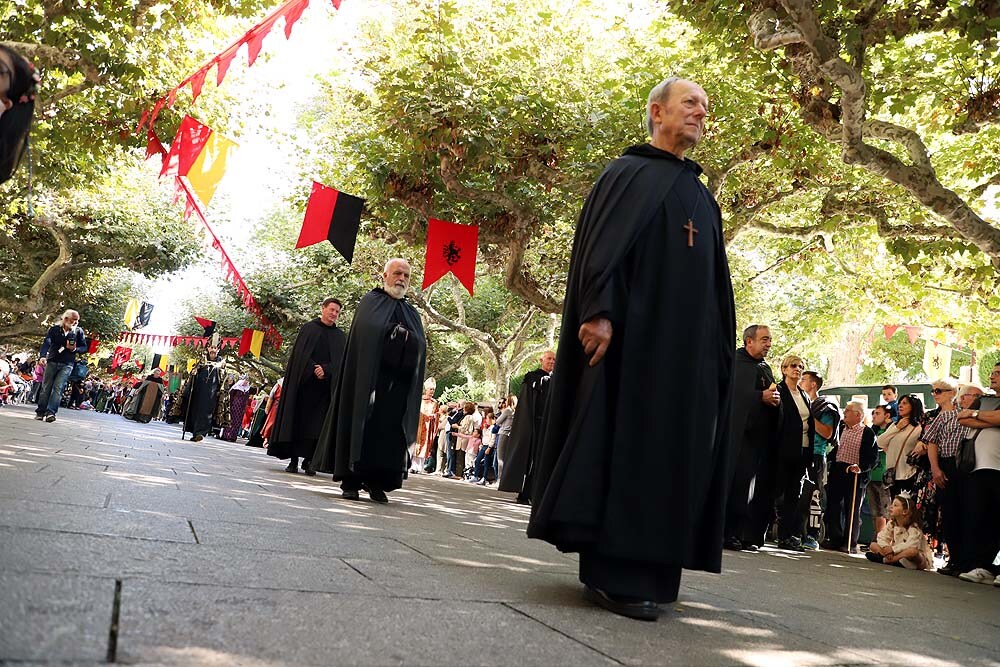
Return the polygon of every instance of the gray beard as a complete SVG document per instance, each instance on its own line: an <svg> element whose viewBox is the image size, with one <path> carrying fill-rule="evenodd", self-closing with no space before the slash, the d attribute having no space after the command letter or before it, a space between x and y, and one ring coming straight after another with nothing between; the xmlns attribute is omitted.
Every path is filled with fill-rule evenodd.
<svg viewBox="0 0 1000 667"><path fill-rule="evenodd" d="M402 298L405 294L405 288L385 285L384 290L393 298L398 300Z"/></svg>

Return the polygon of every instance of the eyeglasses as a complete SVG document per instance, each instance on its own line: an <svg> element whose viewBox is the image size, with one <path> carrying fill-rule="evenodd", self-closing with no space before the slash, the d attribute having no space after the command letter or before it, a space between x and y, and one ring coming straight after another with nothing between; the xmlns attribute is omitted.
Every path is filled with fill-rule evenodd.
<svg viewBox="0 0 1000 667"><path fill-rule="evenodd" d="M932 394L937 395L953 391L952 389L947 389L935 388L932 390Z"/></svg>
<svg viewBox="0 0 1000 667"><path fill-rule="evenodd" d="M791 368L795 368L804 369L805 368L803 364L793 363L794 364L790 364L787 366Z"/></svg>

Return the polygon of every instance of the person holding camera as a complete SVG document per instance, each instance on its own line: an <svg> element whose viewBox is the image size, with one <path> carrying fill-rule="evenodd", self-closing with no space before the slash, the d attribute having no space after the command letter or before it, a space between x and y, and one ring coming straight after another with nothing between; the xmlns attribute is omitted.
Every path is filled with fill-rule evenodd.
<svg viewBox="0 0 1000 667"><path fill-rule="evenodd" d="M78 326L79 314L76 310L66 310L61 317L61 322L51 327L47 333L40 350L40 357L45 360L45 368L41 388L38 393L35 419L54 423L66 384L75 366L77 354L86 353L87 347L83 329Z"/></svg>

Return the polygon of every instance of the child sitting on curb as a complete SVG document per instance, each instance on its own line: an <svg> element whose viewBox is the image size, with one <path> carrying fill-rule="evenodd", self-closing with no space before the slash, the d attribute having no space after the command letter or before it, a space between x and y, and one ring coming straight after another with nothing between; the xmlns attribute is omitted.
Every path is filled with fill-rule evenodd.
<svg viewBox="0 0 1000 667"><path fill-rule="evenodd" d="M866 557L873 562L890 564L908 569L924 570L931 569L933 562L933 555L920 523L919 510L915 505L915 499L906 494L900 494L895 497L890 508L890 520L882 531L877 536L877 541L872 543Z"/></svg>

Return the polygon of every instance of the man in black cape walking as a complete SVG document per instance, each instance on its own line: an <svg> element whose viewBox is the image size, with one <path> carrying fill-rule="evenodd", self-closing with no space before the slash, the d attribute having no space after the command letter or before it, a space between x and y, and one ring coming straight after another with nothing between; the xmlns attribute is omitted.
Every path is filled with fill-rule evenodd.
<svg viewBox="0 0 1000 667"><path fill-rule="evenodd" d="M535 477L528 536L549 541L561 550L580 552L580 578L587 598L613 612L641 620L657 620L661 604L676 600L682 568L720 572L730 444L728 411L735 350L734 302L718 205L699 179L701 168L683 156L702 136L708 103L704 89L692 82L671 77L652 89L647 106L647 123L652 143L633 147L607 167L588 197L578 224L570 265L558 354Z"/></svg>
<svg viewBox="0 0 1000 667"><path fill-rule="evenodd" d="M554 367L556 358L555 353L550 350L543 353L539 360L540 367L524 375L518 397L518 402L508 442L503 453L503 462L498 487L500 491L517 493L516 501L521 504L530 504L532 475L543 428L543 415L548 397L549 379Z"/></svg>
<svg viewBox="0 0 1000 667"><path fill-rule="evenodd" d="M312 320L301 327L286 366L281 397L267 451L268 455L281 459L291 459L285 471L294 473L298 471L299 456L303 459L302 468L307 475L315 475L310 464L330 404L332 392L338 382L347 336L335 325L341 311L341 302L333 297L323 300L320 317Z"/></svg>
<svg viewBox="0 0 1000 667"><path fill-rule="evenodd" d="M228 427L230 417L228 408L224 404L223 396L224 392L223 385L226 365L224 359L220 354L217 338L213 337L206 349L206 354L192 369L187 380L180 393L180 397L171 409L171 414L183 421L182 440L185 432L192 432L192 442L199 442L215 427Z"/></svg>
<svg viewBox="0 0 1000 667"><path fill-rule="evenodd" d="M390 259L385 266L382 286L371 291L359 302L349 335L339 383L325 421L313 460L314 470L333 473L333 481L340 481L343 498L357 501L360 489L365 489L373 502L388 503L387 492L400 488L407 468L407 447L415 440L420 411L426 351L426 344L421 321L416 309L403 299L410 282L410 264L404 259Z"/></svg>

